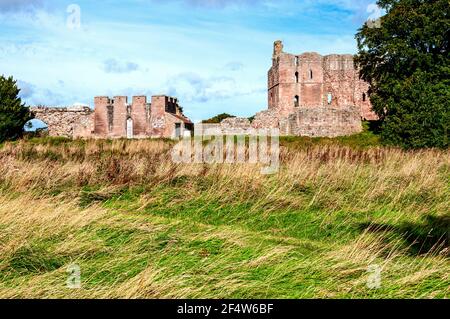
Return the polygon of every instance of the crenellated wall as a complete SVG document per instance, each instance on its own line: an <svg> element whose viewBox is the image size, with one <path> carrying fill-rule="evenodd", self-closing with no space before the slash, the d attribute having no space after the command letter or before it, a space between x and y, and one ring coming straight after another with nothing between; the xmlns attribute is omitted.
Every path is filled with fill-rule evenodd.
<svg viewBox="0 0 450 319"><path fill-rule="evenodd" d="M130 116L133 121L133 136L146 136L149 130L148 124L150 111L147 103L147 96L134 96L132 99L132 103L130 112Z"/></svg>
<svg viewBox="0 0 450 319"><path fill-rule="evenodd" d="M268 72L268 101L269 109L276 110L282 116L287 116L302 108L322 107L345 108L351 106L358 107L362 119L373 120L377 118L371 109L371 105L368 94L368 84L359 78L359 72L355 67L352 55L338 55L334 54L323 56L317 53L309 52L297 55L283 52L283 46L280 40L274 43L274 51L272 61L272 66Z"/></svg>
<svg viewBox="0 0 450 319"><path fill-rule="evenodd" d="M62 136L72 138L146 138L150 137L173 138L182 136L193 130L193 123L183 114L176 98L161 95L152 97L152 104L147 103L147 96L134 96L130 105L126 96L116 96L112 98L105 96L99 96L94 99L95 107L94 111L87 107L31 107L30 110L34 117L46 123L51 136Z"/></svg>
<svg viewBox="0 0 450 319"><path fill-rule="evenodd" d="M134 96L130 105L126 96L117 96L111 99L107 97L95 97L95 123L94 136L98 138L117 138L130 137L134 138L157 137L164 137L169 138L183 135L185 130L193 130L191 123L182 113L177 99L164 95L152 96L151 103L147 103L147 96Z"/></svg>
<svg viewBox="0 0 450 319"><path fill-rule="evenodd" d="M320 137L333 137L358 133L362 131L362 120L377 120L378 118L372 109L368 93L369 85L359 78L359 73L355 66L353 55L339 55L335 54L323 56L314 52L308 52L297 55L283 52L283 45L281 41L275 41L272 59L272 66L268 72L268 110L257 113L252 124L253 128L268 128L279 127L281 135L290 135Z"/></svg>

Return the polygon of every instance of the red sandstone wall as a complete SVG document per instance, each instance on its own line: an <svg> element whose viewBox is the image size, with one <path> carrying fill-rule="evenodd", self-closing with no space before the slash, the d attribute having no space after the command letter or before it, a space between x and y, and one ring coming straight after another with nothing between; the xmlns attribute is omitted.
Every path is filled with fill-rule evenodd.
<svg viewBox="0 0 450 319"><path fill-rule="evenodd" d="M372 109L372 107L368 93L367 93L369 89L369 84L363 80L359 79L359 75L356 82L355 100L356 104L361 110L362 118L365 120L377 120L379 119ZM365 97L365 102L364 100Z"/></svg>
<svg viewBox="0 0 450 319"><path fill-rule="evenodd" d="M73 130L73 138L91 138L94 131L95 112L91 114L86 114L86 115L79 118Z"/></svg>
<svg viewBox="0 0 450 319"><path fill-rule="evenodd" d="M132 101L131 110L131 117L133 120L133 136L141 136L146 135L149 130L149 124L147 114L147 96L134 96Z"/></svg>
<svg viewBox="0 0 450 319"><path fill-rule="evenodd" d="M330 55L324 57L323 65L324 73L324 101L325 101L324 105L328 105L328 94L331 94L332 99L331 106L338 107L353 105L355 105L355 99L354 99L356 87L356 81L357 75L354 67L353 56L351 55Z"/></svg>
<svg viewBox="0 0 450 319"><path fill-rule="evenodd" d="M103 97L95 97L94 102L95 109L94 118L94 132L96 135L103 136L107 136L109 132L108 115L108 111L107 107L109 104L109 98L107 97L101 96Z"/></svg>
<svg viewBox="0 0 450 319"><path fill-rule="evenodd" d="M165 111L168 100L168 96L152 96L151 108L150 131L151 136L158 137L163 137L165 129Z"/></svg>
<svg viewBox="0 0 450 319"><path fill-rule="evenodd" d="M358 71L354 68L353 55L329 55L323 57L317 53L304 53L298 56L274 49L273 64L268 73L268 104L270 110L277 110L281 116L286 116L298 110L295 103L297 95L299 108L328 106L333 107L342 107L357 106L361 111L361 117L372 121L378 117L371 111L371 104L367 93L368 84L359 79ZM332 103L328 103L329 95ZM282 44L277 44L282 49ZM365 101L362 100L365 93Z"/></svg>
<svg viewBox="0 0 450 319"><path fill-rule="evenodd" d="M113 125L111 135L114 137L127 137L126 131L127 111L127 100L128 100L126 96L115 96L113 105L114 107L113 121Z"/></svg>
<svg viewBox="0 0 450 319"><path fill-rule="evenodd" d="M305 53L299 56L299 66L297 67L300 77L301 88L299 93L300 95L300 106L309 105L323 105L323 80L324 78L322 64L322 56L316 53Z"/></svg>
<svg viewBox="0 0 450 319"><path fill-rule="evenodd" d="M362 130L362 125L360 115L359 108L355 107L341 107L337 108L326 106L322 107L306 108L299 109L288 117L283 119L280 124L280 130L282 135L308 136L311 137L333 137L349 135L361 132Z"/></svg>

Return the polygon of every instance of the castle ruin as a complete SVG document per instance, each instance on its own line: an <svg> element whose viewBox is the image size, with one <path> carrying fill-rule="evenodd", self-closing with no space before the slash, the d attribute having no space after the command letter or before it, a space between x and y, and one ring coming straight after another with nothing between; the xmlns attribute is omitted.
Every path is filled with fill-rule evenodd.
<svg viewBox="0 0 450 319"><path fill-rule="evenodd" d="M317 53L290 54L283 51L283 43L275 40L272 61L272 65L268 73L268 109L256 114L252 123L248 122L246 128L279 128L281 135L289 135L319 137L333 137L358 133L362 131L362 120L376 120L377 116L372 110L368 94L368 84L359 78L359 72L355 67L352 55L331 55L323 56ZM222 124L223 130L230 131L230 127L238 126L243 129L242 119L236 118L234 119L226 119Z"/></svg>
<svg viewBox="0 0 450 319"><path fill-rule="evenodd" d="M296 55L284 52L282 41L275 41L272 59L272 65L268 73L268 109L256 114L252 122L244 118L229 118L216 126L225 134L251 134L257 129L278 128L281 135L320 137L333 137L361 133L363 120L376 120L377 116L372 110L368 94L368 84L359 78L359 73L355 66L352 55L322 55L311 52ZM65 108L32 107L31 111L35 117L47 123L50 135L77 138L178 138L193 133L193 124L183 113L176 98L163 95L152 96L150 104L145 96L134 96L129 104L127 96L118 96L111 98L105 96L95 97L94 101L95 107L94 111L87 107Z"/></svg>
<svg viewBox="0 0 450 319"><path fill-rule="evenodd" d="M105 96L95 97L94 102L95 107L93 111L88 107L57 108L49 107L33 107L29 109L34 117L48 124L49 136L61 136L73 138L146 138L150 137L159 138L177 138L193 132L193 124L183 113L177 99L163 95L151 97L151 103L147 102L147 96L134 96L129 104L127 96L118 96L111 98Z"/></svg>

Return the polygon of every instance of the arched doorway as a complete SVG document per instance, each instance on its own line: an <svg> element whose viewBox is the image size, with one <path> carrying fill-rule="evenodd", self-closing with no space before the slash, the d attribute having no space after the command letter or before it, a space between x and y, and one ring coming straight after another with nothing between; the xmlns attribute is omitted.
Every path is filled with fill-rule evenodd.
<svg viewBox="0 0 450 319"><path fill-rule="evenodd" d="M133 122L132 118L129 117L127 120L126 125L127 137L128 139L132 139L133 137Z"/></svg>
<svg viewBox="0 0 450 319"><path fill-rule="evenodd" d="M36 118L29 121L24 125L24 129L25 133L34 135L48 135L49 129L48 124L41 120Z"/></svg>

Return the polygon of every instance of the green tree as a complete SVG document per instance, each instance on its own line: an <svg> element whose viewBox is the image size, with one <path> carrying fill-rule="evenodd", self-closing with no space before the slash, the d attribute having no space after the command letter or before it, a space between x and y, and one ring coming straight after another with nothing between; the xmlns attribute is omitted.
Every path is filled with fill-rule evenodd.
<svg viewBox="0 0 450 319"><path fill-rule="evenodd" d="M203 120L202 123L207 124L216 124L221 123L224 119L229 118L234 118L235 116L226 113L222 113L207 120Z"/></svg>
<svg viewBox="0 0 450 319"><path fill-rule="evenodd" d="M19 96L20 89L17 86L16 82L12 77L6 78L4 76L0 76L0 142L7 140L19 138L23 133L25 124L32 118L28 109L22 102Z"/></svg>
<svg viewBox="0 0 450 319"><path fill-rule="evenodd" d="M370 84L370 97L374 110L381 119L381 136L384 142L408 148L435 147L448 148L448 131L450 123L450 59L449 55L450 23L449 17L450 9L448 0L380 0L376 3L387 13L380 19L381 24L367 23L356 34L359 51L355 61L360 70L360 77Z"/></svg>

